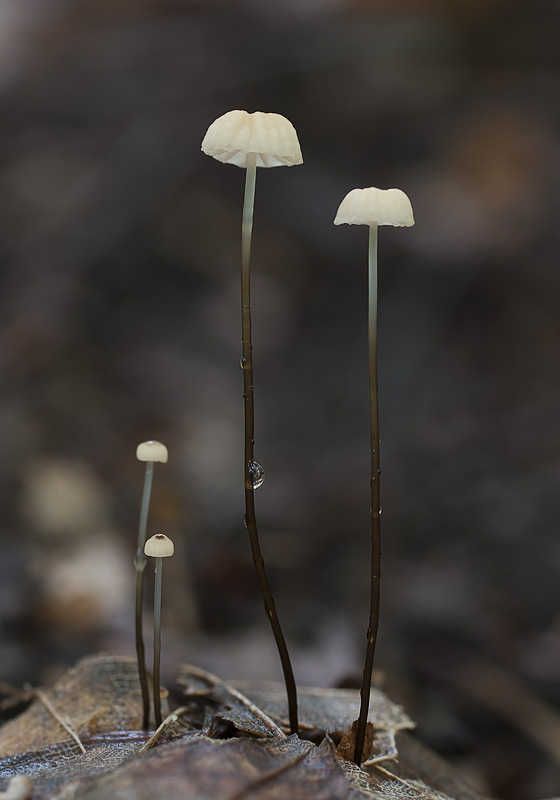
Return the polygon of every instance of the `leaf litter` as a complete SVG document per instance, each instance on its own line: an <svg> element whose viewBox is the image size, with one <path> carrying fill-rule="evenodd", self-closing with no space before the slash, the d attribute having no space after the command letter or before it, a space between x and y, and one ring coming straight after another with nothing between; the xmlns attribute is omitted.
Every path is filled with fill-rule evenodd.
<svg viewBox="0 0 560 800"><path fill-rule="evenodd" d="M446 763L417 743L406 731L414 722L378 690L373 690L370 707L372 754L360 769L341 755L352 742L351 730L359 703L359 693L349 690L299 689L301 736L286 736L287 704L281 684L236 682L234 686L194 666L181 666L177 680L179 705L154 737L141 730L141 702L135 658L101 655L84 658L44 695L57 712L55 717L37 695L27 710L0 728L0 793L14 776L28 775L34 782L32 800L141 800L159 796L171 800L305 800L485 800L463 785ZM85 747L85 755L57 718L63 719Z"/></svg>
<svg viewBox="0 0 560 800"><path fill-rule="evenodd" d="M358 715L360 701L359 694L356 690L298 687L298 709L301 733L308 739L319 741L328 733L337 744L346 737L351 737L351 728ZM368 715L371 722L372 739L368 761L372 763L396 757L397 753L395 738L397 732L415 727L415 723L408 717L402 707L392 702L378 689L372 686ZM285 730L289 729L287 714L287 702L283 684L270 682L247 682L237 681L234 685L262 709Z"/></svg>

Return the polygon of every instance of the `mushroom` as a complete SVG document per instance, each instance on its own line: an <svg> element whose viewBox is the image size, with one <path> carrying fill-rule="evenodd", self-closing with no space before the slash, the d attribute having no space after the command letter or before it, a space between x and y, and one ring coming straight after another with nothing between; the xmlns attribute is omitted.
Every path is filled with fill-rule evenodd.
<svg viewBox="0 0 560 800"><path fill-rule="evenodd" d="M156 730L162 724L161 708L160 681L161 628L161 607L162 585L162 574L163 558L172 556L174 552L174 544L164 533L158 533L151 537L144 546L144 555L155 558L154 617L154 632L153 679L154 714Z"/></svg>
<svg viewBox="0 0 560 800"><path fill-rule="evenodd" d="M368 313L369 367L371 474L371 506L370 510L372 551L370 615L367 633L367 643L358 722L354 752L354 761L359 766L362 760L366 730L369 700L379 616L380 566L381 545L380 532L380 479L378 391L377 360L377 233L379 225L412 226L414 222L411 204L406 194L398 189L384 190L372 187L363 189L355 189L348 193L340 205L334 221L334 225L347 224L364 224L369 226L369 290Z"/></svg>
<svg viewBox="0 0 560 800"><path fill-rule="evenodd" d="M254 390L253 375L250 284L250 257L257 167L293 166L303 162L300 146L294 126L284 117L274 113L255 112L251 114L245 111L235 110L223 115L210 125L201 145L203 152L224 163L229 163L246 169L246 176L242 223L241 277L242 356L241 361L244 384L244 411L245 433L244 456L245 519L249 535L253 559L262 591L266 613L271 625L281 661L287 692L291 733L298 733L296 685L287 648L268 581L259 542L254 501L254 489L262 484L264 475L262 467L254 458Z"/></svg>
<svg viewBox="0 0 560 800"><path fill-rule="evenodd" d="M139 521L137 549L134 562L136 573L135 633L138 668L143 707L143 728L147 731L149 724L149 693L147 673L145 663L145 654L142 625L143 597L143 576L147 562L144 556L144 545L146 538L147 522L153 478L154 466L155 462L168 463L168 452L166 446L159 441L149 440L139 444L136 451L136 456L139 461L146 463L145 473Z"/></svg>
<svg viewBox="0 0 560 800"><path fill-rule="evenodd" d="M296 131L291 122L281 115L274 113L255 112L251 113L241 110L234 110L222 115L211 124L202 142L201 148L204 153L213 157L223 163L228 163L248 169L252 161L259 167L293 166L304 163Z"/></svg>

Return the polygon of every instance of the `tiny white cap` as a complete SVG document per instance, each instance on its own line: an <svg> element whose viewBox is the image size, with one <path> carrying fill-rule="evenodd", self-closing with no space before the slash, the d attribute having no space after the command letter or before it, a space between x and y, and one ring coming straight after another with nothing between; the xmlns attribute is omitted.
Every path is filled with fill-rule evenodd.
<svg viewBox="0 0 560 800"><path fill-rule="evenodd" d="M242 110L233 110L221 116L211 124L203 140L201 148L204 153L211 156L224 163L230 163L243 168L247 166L247 154L257 153L256 165L260 167L292 166L303 162L300 146L295 128L289 120L280 114L259 112L249 113Z"/></svg>
<svg viewBox="0 0 560 800"><path fill-rule="evenodd" d="M168 557L174 555L174 545L171 539L159 532L146 541L144 548L144 552L146 556L155 557Z"/></svg>
<svg viewBox="0 0 560 800"><path fill-rule="evenodd" d="M146 462L156 462L167 463L168 459L168 451L165 445L158 441L153 440L149 440L138 445L136 452L136 456L139 461Z"/></svg>
<svg viewBox="0 0 560 800"><path fill-rule="evenodd" d="M408 197L402 190L393 188L385 190L371 187L362 189L354 189L347 194L340 205L334 221L335 225L345 224L388 225L399 227L408 227L414 225L413 213L411 203Z"/></svg>

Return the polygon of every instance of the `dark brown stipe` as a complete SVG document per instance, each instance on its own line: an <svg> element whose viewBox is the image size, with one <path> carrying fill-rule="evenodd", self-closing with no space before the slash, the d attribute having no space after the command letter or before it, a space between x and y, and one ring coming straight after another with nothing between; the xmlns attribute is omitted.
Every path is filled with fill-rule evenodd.
<svg viewBox="0 0 560 800"><path fill-rule="evenodd" d="M354 754L354 762L360 767L363 754L369 706L371 683L379 619L381 542L380 523L380 476L378 392L377 346L377 224L371 224L369 228L369 289L368 314L369 377L370 419L371 473L370 487L371 495L370 517L371 521L371 542L372 550L370 608L365 661L362 686L360 692L360 706Z"/></svg>
<svg viewBox="0 0 560 800"><path fill-rule="evenodd" d="M150 705L148 681L147 673L145 663L145 651L143 639L142 620L143 590L143 577L145 565L145 558L144 561L144 567L136 570L136 604L135 623L136 651L140 686L141 690L143 714L142 715L142 728L147 731L149 727L149 717Z"/></svg>
<svg viewBox="0 0 560 800"><path fill-rule="evenodd" d="M145 664L145 651L143 639L143 591L144 573L147 562L144 553L144 546L146 535L148 513L153 479L154 463L149 460L146 464L145 475L140 514L138 536L138 544L135 562L136 576L135 625L136 650L140 685L141 689L143 714L142 715L142 726L145 731L149 729L150 701L147 670Z"/></svg>
<svg viewBox="0 0 560 800"><path fill-rule="evenodd" d="M252 466L254 459L254 402L251 307L250 292L250 256L256 176L256 154L252 153L247 156L246 180L242 228L242 260L241 283L242 327L242 361L243 365L245 441L244 450L245 520L249 535L253 559L262 591L266 613L272 629L281 661L287 692L290 727L291 734L298 733L297 692L290 658L266 574L264 562L259 543L255 510Z"/></svg>

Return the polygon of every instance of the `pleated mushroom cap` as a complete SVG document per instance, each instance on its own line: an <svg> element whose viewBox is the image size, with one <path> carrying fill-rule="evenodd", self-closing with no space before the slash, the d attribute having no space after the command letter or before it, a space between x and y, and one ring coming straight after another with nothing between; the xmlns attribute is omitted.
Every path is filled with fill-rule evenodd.
<svg viewBox="0 0 560 800"><path fill-rule="evenodd" d="M144 548L144 552L146 556L155 557L171 557L174 553L174 545L172 540L163 533L156 534L146 541Z"/></svg>
<svg viewBox="0 0 560 800"><path fill-rule="evenodd" d="M340 205L334 221L335 225L345 224L388 225L399 227L408 227L414 225L413 211L409 198L402 190L393 188L385 190L372 187L361 189L354 189L347 194Z"/></svg>
<svg viewBox="0 0 560 800"><path fill-rule="evenodd" d="M156 462L167 463L168 459L168 451L165 445L158 441L153 440L149 440L138 445L136 452L136 456L139 461L146 462Z"/></svg>
<svg viewBox="0 0 560 800"><path fill-rule="evenodd" d="M257 166L263 167L291 166L303 163L302 155L296 131L291 122L281 115L274 113L255 112L251 113L241 110L233 110L221 116L211 124L203 140L201 148L204 153L215 158L220 162L233 164L243 168L247 166L247 153L257 153Z"/></svg>

